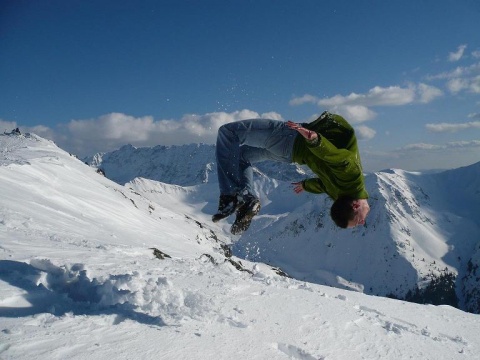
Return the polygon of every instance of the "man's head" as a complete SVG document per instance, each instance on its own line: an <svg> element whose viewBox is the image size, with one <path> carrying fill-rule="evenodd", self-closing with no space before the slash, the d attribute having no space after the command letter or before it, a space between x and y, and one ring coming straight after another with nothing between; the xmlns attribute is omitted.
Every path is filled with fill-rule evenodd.
<svg viewBox="0 0 480 360"><path fill-rule="evenodd" d="M354 227L358 225L364 225L369 212L370 208L366 199L356 199L349 197L345 196L337 199L333 204L331 208L330 214L332 218L336 225L342 228L350 228Z"/></svg>

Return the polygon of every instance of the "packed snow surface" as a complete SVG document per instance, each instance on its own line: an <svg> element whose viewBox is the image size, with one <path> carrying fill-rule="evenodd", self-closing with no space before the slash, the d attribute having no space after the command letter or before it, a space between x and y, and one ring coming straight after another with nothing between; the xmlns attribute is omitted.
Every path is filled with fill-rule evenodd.
<svg viewBox="0 0 480 360"><path fill-rule="evenodd" d="M125 186L115 183L45 139L28 135L0 135L0 359L305 359L477 359L480 352L480 317L448 306L419 305L316 284L283 276L279 270L264 263L231 257L226 246L242 240L228 237L228 223L212 224L209 219L215 206L214 184L175 186L141 178L131 179ZM286 218L278 209L268 216L255 225L264 230L267 222ZM286 244L284 236L278 239Z"/></svg>

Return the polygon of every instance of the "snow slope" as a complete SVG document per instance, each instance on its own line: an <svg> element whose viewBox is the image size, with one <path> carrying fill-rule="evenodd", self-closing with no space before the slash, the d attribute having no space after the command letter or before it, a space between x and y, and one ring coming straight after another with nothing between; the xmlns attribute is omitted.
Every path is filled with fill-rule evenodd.
<svg viewBox="0 0 480 360"><path fill-rule="evenodd" d="M359 291L369 294L404 298L413 290L426 287L432 279L448 274L456 276L455 285L459 308L480 313L480 296L478 275L480 240L480 222L476 216L480 211L480 163L446 172L428 174L392 169L366 175L366 185L370 195L371 210L366 227L349 230L338 230L328 216L331 201L324 195L294 194L290 182L310 177L308 170L294 165L266 162L257 165L255 189L263 204L260 215L256 217L249 231L239 238L234 238L233 252L241 258L268 263L281 268L295 278L311 282ZM124 147L114 152L96 156L92 165L106 170L106 176L129 181L137 176L149 175L150 179L178 185L188 185L188 194L176 200L191 206L196 205L196 214L208 222L208 216L216 211L218 194L214 154L215 146L201 145L143 148ZM170 204L176 201L157 192L154 201ZM136 189L147 197L149 186ZM221 223L226 234L232 221ZM173 185L162 184L163 188L178 192ZM131 163L141 170L137 173L128 169ZM198 174L208 174L199 180Z"/></svg>
<svg viewBox="0 0 480 360"><path fill-rule="evenodd" d="M224 245L231 241L223 231L226 225L216 227L208 221L209 204L201 194L209 191L209 183L187 187L173 186L139 178L124 186L116 184L46 140L29 134L17 136L0 136L0 359L308 359L475 359L480 350L480 324L478 316L446 306L419 305L315 284L278 275L279 271L264 264L227 256ZM275 181L260 177L259 188L274 186ZM160 259L154 255L153 247L158 250L171 257ZM277 212L270 217L285 219ZM279 192L285 185L278 183ZM258 226L267 219L259 219Z"/></svg>

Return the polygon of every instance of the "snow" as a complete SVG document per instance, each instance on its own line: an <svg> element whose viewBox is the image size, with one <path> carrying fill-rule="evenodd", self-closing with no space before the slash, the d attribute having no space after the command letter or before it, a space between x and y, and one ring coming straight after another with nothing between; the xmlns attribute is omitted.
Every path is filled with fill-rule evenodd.
<svg viewBox="0 0 480 360"><path fill-rule="evenodd" d="M356 290L373 295L393 295L403 299L409 291L426 284L424 279L441 276L447 272L454 275L459 307L480 313L480 295L472 295L477 292L480 242L480 222L476 215L480 210L480 163L446 172L408 172L397 169L390 169L365 176L372 209L366 227L339 231L330 220L328 214L331 203L326 197L303 193L299 197L292 192L291 182L302 180L312 175L307 168L283 163L265 162L256 165L254 188L262 203L262 209L247 233L235 241L233 251L237 256L278 266L296 278L315 283ZM176 212L180 202L195 209L197 216L210 215L215 211L218 197L218 185L216 181L214 146L202 144L147 148L124 147L111 153L99 154L88 160L91 166L106 169L107 176L121 184L130 181L133 188L138 187L138 177L147 177L146 186L138 188L138 192ZM227 232L231 224L230 218L220 229ZM182 197L172 201L169 193ZM149 187L157 189L160 185L164 189L152 192Z"/></svg>
<svg viewBox="0 0 480 360"><path fill-rule="evenodd" d="M360 359L476 359L480 350L480 317L448 306L420 305L362 293L366 277L383 278L383 266L375 274L361 269L385 264L384 257L367 264L361 248L367 243L383 239L385 251L391 250L386 235L413 223L395 222L390 228L382 206L392 205L378 194L371 213L380 220L376 226L343 235L331 229L327 218L322 216L310 219L315 225L303 220L309 211L323 211L329 200L313 202L292 197L294 209L274 204L287 197L287 184L258 173L257 190L268 201L248 237L233 238L228 236L229 223L211 224L209 218L216 205L215 184L208 182L198 185L185 178L184 187L141 178L131 178L127 184L120 185L100 175L91 167L60 149L53 143L32 134L0 136L0 359ZM448 250L437 237L448 236L428 222L420 221L413 232L437 231L422 250L426 257L430 246L443 257ZM419 217L414 199L406 192L399 207L391 210L392 217L407 212ZM296 273L296 279L279 275L276 268L253 259L266 260L261 256L272 258ZM442 203L443 215L472 229L477 226ZM304 237L304 232L317 237L321 231L320 245L329 251L327 257L317 250L318 245ZM329 280L336 288L302 280L301 271L312 278ZM279 241L269 253L263 245L261 236ZM384 179L385 190L394 173L368 178L371 183ZM405 174L392 187L406 186L415 174ZM304 269L292 243L308 247L302 250ZM233 243L235 256L229 257L224 245ZM355 254L363 259L348 269L345 264L355 259ZM157 258L152 249L157 249L171 257ZM351 235L356 242L368 239L356 246L346 240ZM409 269L398 265L398 271ZM359 271L360 277L350 276Z"/></svg>

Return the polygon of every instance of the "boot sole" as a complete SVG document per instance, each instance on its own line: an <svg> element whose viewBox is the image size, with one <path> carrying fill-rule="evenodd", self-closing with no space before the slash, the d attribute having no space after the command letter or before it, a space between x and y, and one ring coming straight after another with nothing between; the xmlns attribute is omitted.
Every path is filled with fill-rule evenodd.
<svg viewBox="0 0 480 360"><path fill-rule="evenodd" d="M233 209L227 213L218 213L213 215L212 218L212 222L216 223L217 222L228 217L237 211L243 205L242 203L238 203Z"/></svg>
<svg viewBox="0 0 480 360"><path fill-rule="evenodd" d="M249 227L254 216L256 216L259 212L261 208L261 205L259 201L256 201L243 217L239 218L238 215L235 221L230 230L230 231L233 235L237 235L242 233L246 231Z"/></svg>

